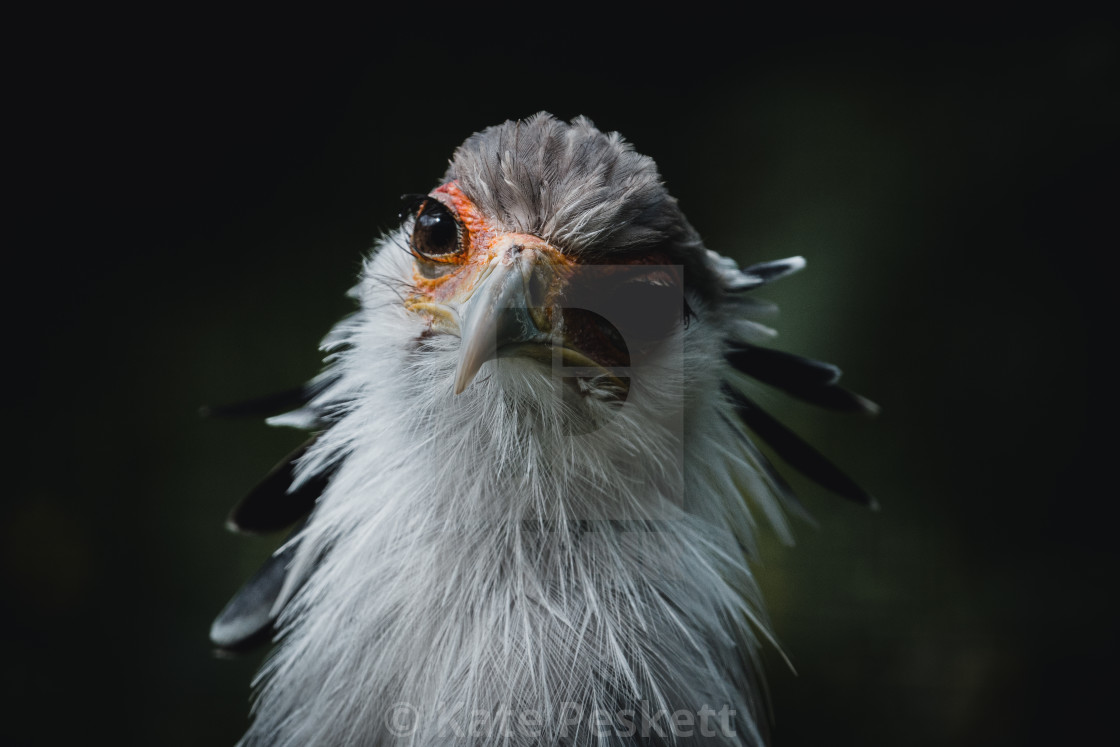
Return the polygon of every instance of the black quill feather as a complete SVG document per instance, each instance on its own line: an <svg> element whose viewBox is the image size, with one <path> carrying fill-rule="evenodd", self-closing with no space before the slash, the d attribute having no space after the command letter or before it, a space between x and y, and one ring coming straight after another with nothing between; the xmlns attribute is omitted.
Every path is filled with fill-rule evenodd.
<svg viewBox="0 0 1120 747"><path fill-rule="evenodd" d="M878 409L874 403L837 385L842 372L836 366L785 352L735 342L725 354L725 358L737 370L753 378L782 390L793 396L816 405L837 411L868 414L875 414Z"/></svg>
<svg viewBox="0 0 1120 747"><path fill-rule="evenodd" d="M321 377L300 386L272 394L232 404L201 407L201 415L228 418L240 418L247 417L262 418L271 417L302 408L335 383L341 377L337 375Z"/></svg>
<svg viewBox="0 0 1120 747"><path fill-rule="evenodd" d="M273 635L276 616L273 608L285 581L289 564L295 553L296 544L290 543L271 557L232 598L211 625L210 640L220 651L232 653L242 652L269 642Z"/></svg>
<svg viewBox="0 0 1120 747"><path fill-rule="evenodd" d="M234 508L226 523L232 530L245 533L269 533L285 529L309 514L328 483L335 469L328 468L307 478L293 490L296 462L304 455L314 442L313 437L291 453L275 466Z"/></svg>
<svg viewBox="0 0 1120 747"><path fill-rule="evenodd" d="M775 453L790 466L823 487L842 497L867 506L877 505L873 497L811 446L763 410L755 403L740 392L725 384L723 388L743 423L761 439L772 447Z"/></svg>

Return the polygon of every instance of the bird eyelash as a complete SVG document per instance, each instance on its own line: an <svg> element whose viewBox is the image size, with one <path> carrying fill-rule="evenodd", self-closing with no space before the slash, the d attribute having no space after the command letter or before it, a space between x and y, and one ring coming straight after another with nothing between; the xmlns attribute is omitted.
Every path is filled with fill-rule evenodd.
<svg viewBox="0 0 1120 747"><path fill-rule="evenodd" d="M411 193L407 193L400 196L401 203L398 216L399 221L403 224L408 218L415 217L418 211L429 198L429 195Z"/></svg>
<svg viewBox="0 0 1120 747"><path fill-rule="evenodd" d="M383 236L383 240L391 244L411 257L416 257L406 239L402 237L407 235L397 231L393 232L386 232Z"/></svg>

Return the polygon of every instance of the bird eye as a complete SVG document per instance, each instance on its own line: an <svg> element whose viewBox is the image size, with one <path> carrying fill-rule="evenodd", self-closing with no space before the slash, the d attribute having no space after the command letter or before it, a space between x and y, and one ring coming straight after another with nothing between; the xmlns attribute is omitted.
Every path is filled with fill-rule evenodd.
<svg viewBox="0 0 1120 747"><path fill-rule="evenodd" d="M412 248L417 255L426 259L438 261L445 261L462 253L462 229L449 209L437 200L429 199L422 206L417 216L411 239Z"/></svg>

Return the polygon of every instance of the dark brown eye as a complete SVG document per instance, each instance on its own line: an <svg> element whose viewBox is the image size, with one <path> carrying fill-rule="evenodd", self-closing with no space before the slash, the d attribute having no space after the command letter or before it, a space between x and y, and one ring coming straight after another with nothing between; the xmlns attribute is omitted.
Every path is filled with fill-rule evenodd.
<svg viewBox="0 0 1120 747"><path fill-rule="evenodd" d="M444 261L462 253L461 228L448 208L437 200L429 199L422 206L416 220L411 239L411 244L415 253L424 258L439 261Z"/></svg>

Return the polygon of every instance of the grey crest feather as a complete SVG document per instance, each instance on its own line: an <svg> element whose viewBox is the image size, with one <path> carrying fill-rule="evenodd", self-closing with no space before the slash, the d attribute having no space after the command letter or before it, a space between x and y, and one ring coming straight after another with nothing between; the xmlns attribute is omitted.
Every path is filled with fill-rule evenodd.
<svg viewBox="0 0 1120 747"><path fill-rule="evenodd" d="M473 134L456 151L443 181L455 180L472 201L507 230L535 234L575 254L597 251L619 250L665 244L680 252L700 253L700 239L684 217L675 199L668 194L653 159L636 152L618 133L601 133L586 117L577 117L569 125L544 112L524 120L508 121Z"/></svg>

